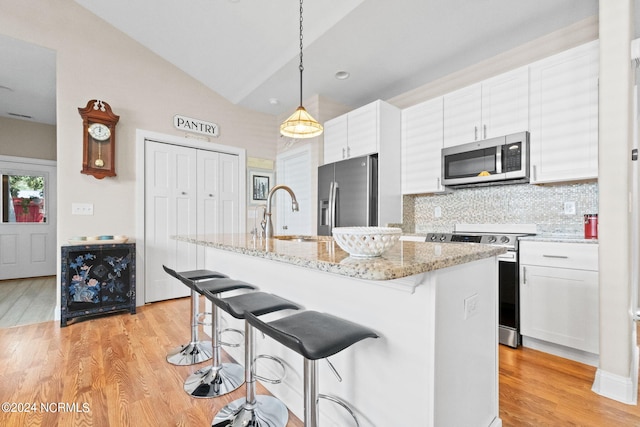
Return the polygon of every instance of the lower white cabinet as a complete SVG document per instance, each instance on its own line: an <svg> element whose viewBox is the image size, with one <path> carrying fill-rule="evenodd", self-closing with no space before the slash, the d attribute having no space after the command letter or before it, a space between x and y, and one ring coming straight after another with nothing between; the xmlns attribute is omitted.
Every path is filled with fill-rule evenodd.
<svg viewBox="0 0 640 427"><path fill-rule="evenodd" d="M520 245L520 299L521 333L525 336L595 354L599 354L599 298L598 281L597 244L522 241Z"/></svg>

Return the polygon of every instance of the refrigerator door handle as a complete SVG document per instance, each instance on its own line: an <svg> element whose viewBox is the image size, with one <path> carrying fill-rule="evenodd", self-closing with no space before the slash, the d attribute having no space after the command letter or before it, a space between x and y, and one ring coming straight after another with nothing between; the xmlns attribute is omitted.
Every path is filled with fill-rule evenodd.
<svg viewBox="0 0 640 427"><path fill-rule="evenodd" d="M333 229L336 225L336 201L338 185L337 181L332 181L330 188L329 211L329 233L331 234Z"/></svg>

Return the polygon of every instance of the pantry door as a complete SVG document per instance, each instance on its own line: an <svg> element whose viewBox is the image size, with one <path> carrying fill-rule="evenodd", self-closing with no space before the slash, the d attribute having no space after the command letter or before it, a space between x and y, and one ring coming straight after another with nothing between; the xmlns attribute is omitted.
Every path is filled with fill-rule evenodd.
<svg viewBox="0 0 640 427"><path fill-rule="evenodd" d="M178 271L202 268L206 265L215 265L215 260L205 260L205 247L171 239L175 235L191 235L201 237L209 234L226 233L240 233L240 206L239 159L236 155L146 140L145 148L145 291L145 303L187 296L190 292L187 287L166 274L162 268L163 264Z"/></svg>
<svg viewBox="0 0 640 427"><path fill-rule="evenodd" d="M166 274L162 268L163 264L178 271L196 269L196 250L195 245L171 239L173 235L196 235L197 181L197 158L196 149L146 140L145 149L145 236L145 303L187 296L190 292L186 286Z"/></svg>
<svg viewBox="0 0 640 427"><path fill-rule="evenodd" d="M197 183L198 187L197 218L197 233L199 237L214 234L238 234L240 230L240 199L241 195L239 179L239 160L237 155L203 150L197 150ZM197 246L198 268L206 266L224 272L224 266L217 266L216 260L211 258L212 252L201 246Z"/></svg>

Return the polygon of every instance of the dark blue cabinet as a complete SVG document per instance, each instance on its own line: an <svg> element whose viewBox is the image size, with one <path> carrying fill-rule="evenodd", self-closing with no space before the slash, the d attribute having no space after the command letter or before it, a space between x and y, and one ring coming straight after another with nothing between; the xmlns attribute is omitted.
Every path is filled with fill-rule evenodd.
<svg viewBox="0 0 640 427"><path fill-rule="evenodd" d="M134 314L136 310L135 265L135 243L123 243L121 244L98 244L61 246L61 326L66 326L69 319L124 310Z"/></svg>

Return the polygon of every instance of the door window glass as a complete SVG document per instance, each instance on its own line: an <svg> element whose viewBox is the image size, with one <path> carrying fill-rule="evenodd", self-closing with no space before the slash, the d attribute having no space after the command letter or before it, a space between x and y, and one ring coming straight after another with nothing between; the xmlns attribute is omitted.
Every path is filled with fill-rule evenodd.
<svg viewBox="0 0 640 427"><path fill-rule="evenodd" d="M43 223L47 222L45 193L46 195L46 180L45 175L41 174L15 173L2 173L0 176L2 181L1 184L2 203L2 223Z"/></svg>

